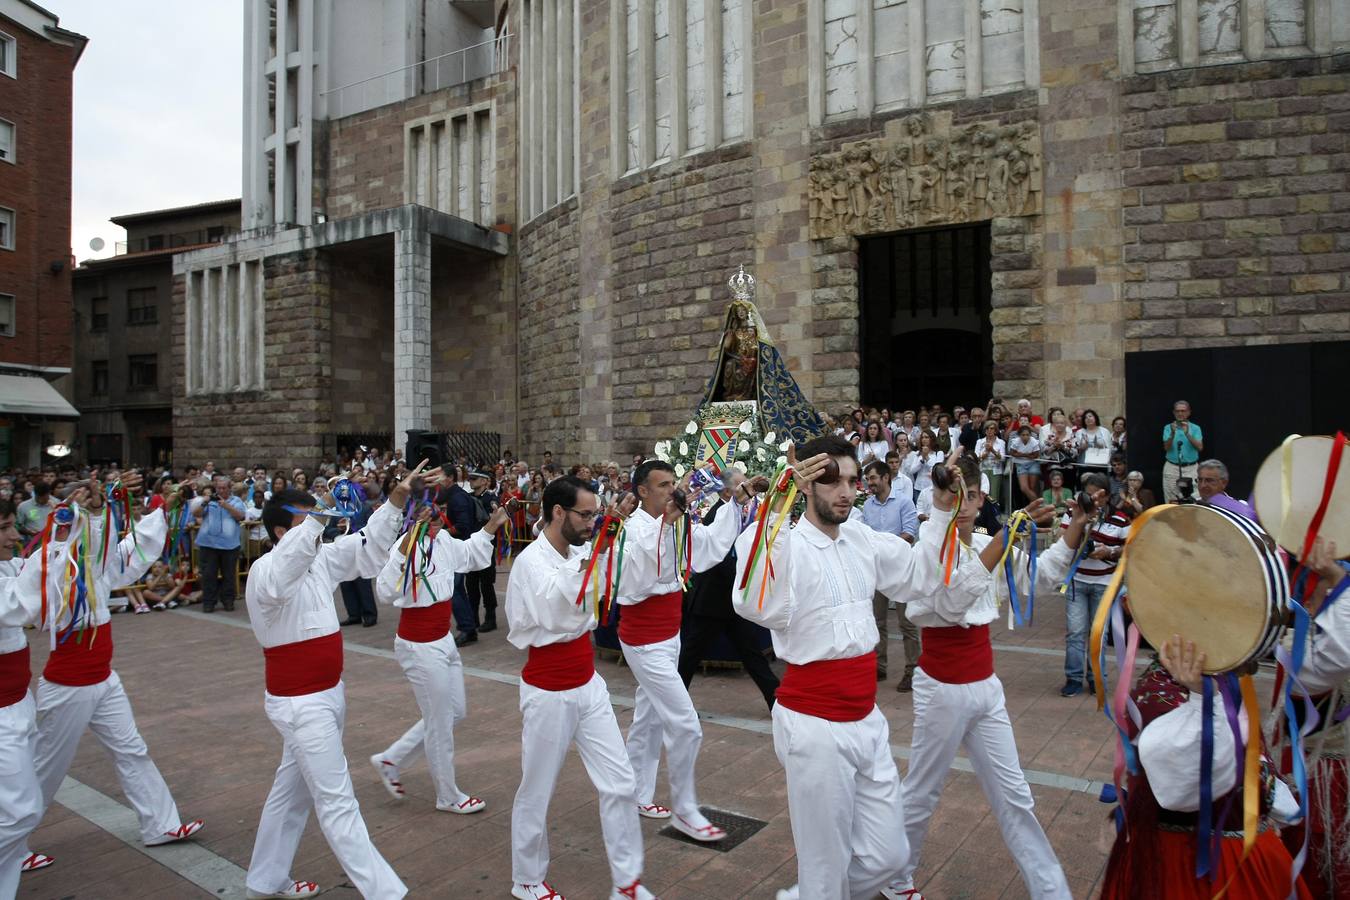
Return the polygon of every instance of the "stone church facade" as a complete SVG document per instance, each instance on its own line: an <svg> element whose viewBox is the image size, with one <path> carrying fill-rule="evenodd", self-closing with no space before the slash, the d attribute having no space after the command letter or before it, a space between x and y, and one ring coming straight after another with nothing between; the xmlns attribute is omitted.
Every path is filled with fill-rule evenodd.
<svg viewBox="0 0 1350 900"><path fill-rule="evenodd" d="M728 295L724 281L742 263L756 275L759 310L794 377L818 408L983 401L989 394L1123 413L1126 353L1350 338L1350 0L497 0L490 21L498 58L483 76L347 114L301 106L295 182L308 188L286 208L273 167L257 182L270 205L237 242L177 257L175 448L183 457L313 463L344 435L400 435L407 428L486 431L532 462L544 448L567 459L618 457L646 449L686 421L711 375ZM904 362L936 374L947 346L984 379L962 381L958 398L920 395L943 381L914 381ZM324 0L288 0L304 13Z"/></svg>

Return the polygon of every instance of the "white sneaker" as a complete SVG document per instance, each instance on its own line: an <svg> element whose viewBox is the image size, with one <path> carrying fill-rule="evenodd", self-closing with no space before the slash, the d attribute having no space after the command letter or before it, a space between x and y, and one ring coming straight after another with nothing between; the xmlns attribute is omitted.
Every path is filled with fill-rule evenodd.
<svg viewBox="0 0 1350 900"><path fill-rule="evenodd" d="M376 771L385 789L394 799L401 800L404 796L404 789L400 781L400 772L398 766L388 760L384 760L380 754L376 754L370 757L370 762Z"/></svg>
<svg viewBox="0 0 1350 900"><path fill-rule="evenodd" d="M894 882L883 888L880 893L887 900L924 900L923 895L918 891L904 882Z"/></svg>
<svg viewBox="0 0 1350 900"><path fill-rule="evenodd" d="M614 886L609 900L658 900L655 896L638 881L634 881L631 885L624 887Z"/></svg>
<svg viewBox="0 0 1350 900"><path fill-rule="evenodd" d="M527 884L517 883L513 884L511 895L518 900L565 900L564 896L559 893L545 882L537 884Z"/></svg>
<svg viewBox="0 0 1350 900"><path fill-rule="evenodd" d="M246 893L247 900L272 900L272 898L294 898L313 897L322 891L315 882L295 881L292 886L279 892L271 893L262 893L247 888Z"/></svg>
<svg viewBox="0 0 1350 900"><path fill-rule="evenodd" d="M678 814L674 815L671 821L672 827L694 840L702 842L714 842L722 840L727 836L725 831L719 827L712 824L700 813L696 813L693 817L689 818Z"/></svg>
<svg viewBox="0 0 1350 900"><path fill-rule="evenodd" d="M776 892L776 900L799 900L799 885L795 885L786 889L781 889Z"/></svg>
<svg viewBox="0 0 1350 900"><path fill-rule="evenodd" d="M181 841L193 836L204 827L204 821L199 819L188 823L182 824L177 828L149 841L144 842L144 846L157 846Z"/></svg>
<svg viewBox="0 0 1350 900"><path fill-rule="evenodd" d="M463 815L473 814L481 811L486 808L486 802L479 798L470 796L460 803L451 804L443 806L438 803L437 808L441 810Z"/></svg>
<svg viewBox="0 0 1350 900"><path fill-rule="evenodd" d="M654 803L645 805L638 804L638 812L640 816L652 819L667 819L671 817L671 809Z"/></svg>

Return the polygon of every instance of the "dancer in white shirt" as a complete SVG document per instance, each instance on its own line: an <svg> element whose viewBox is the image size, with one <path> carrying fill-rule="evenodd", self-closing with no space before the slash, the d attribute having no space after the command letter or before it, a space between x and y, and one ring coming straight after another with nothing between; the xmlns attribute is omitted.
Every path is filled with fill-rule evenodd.
<svg viewBox="0 0 1350 900"><path fill-rule="evenodd" d="M35 706L28 688L31 677L28 644L23 627L38 622L41 612L43 555L39 551L25 560L13 553L21 538L15 525L16 509L11 500L0 500L0 771L6 774L0 781L0 891L0 898L13 898L18 891L20 873L51 865L52 857L28 852L25 845L29 834L39 825L43 811L42 794L33 764L36 735ZM71 526L66 523L53 535L46 554L49 593L58 591L68 563L67 537Z"/></svg>
<svg viewBox="0 0 1350 900"><path fill-rule="evenodd" d="M458 814L472 814L487 808L485 800L465 794L457 785L454 764L454 727L467 713L462 661L451 632L451 602L456 574L482 570L494 564L494 535L509 517L505 507L497 507L483 529L460 541L451 536L437 510L424 505L415 523L393 547L374 587L377 600L401 609L394 654L413 689L422 718L386 750L370 758L387 791L398 800L405 795L399 776L402 765L424 750L437 794L436 808Z"/></svg>
<svg viewBox="0 0 1350 900"><path fill-rule="evenodd" d="M877 626L872 606L877 591L896 602L914 602L915 550L897 535L873 531L861 521L851 521L858 467L850 443L834 435L804 443L800 465L790 456L807 509L796 527L779 535L767 560L758 561L743 599L738 590L734 605L737 614L771 629L775 655L789 663L772 713L775 751L786 771L790 817L798 861L799 886L778 892L779 900L833 900L870 898L897 873L908 855L901 781L890 749L888 721L875 704ZM756 530L748 527L736 542L737 587L745 581L746 568L755 554ZM770 515L768 532L785 512ZM770 578L759 603L761 581Z"/></svg>
<svg viewBox="0 0 1350 900"><path fill-rule="evenodd" d="M738 514L718 515L711 526L681 523L685 506L676 496L674 467L659 460L649 460L637 467L633 483L640 505L626 523L619 600L621 606L618 631L622 651L638 682L633 719L626 744L637 780L637 800L640 814L650 818L671 818L673 827L697 841L723 840L726 832L709 822L699 809L695 787L695 765L702 738L701 724L678 669L683 598L682 571L703 572L722 562L739 533L740 518ZM671 793L671 810L653 803L661 746L665 746ZM683 528L684 544L677 543L677 526Z"/></svg>
<svg viewBox="0 0 1350 900"><path fill-rule="evenodd" d="M43 627L52 632L53 648L39 680L36 699L38 729L34 765L42 790L44 811L49 807L75 756L82 735L87 727L112 755L121 788L138 816L141 840L148 847L189 838L203 827L202 819L184 823L169 790L137 728L128 698L117 673L111 669L113 642L108 602L112 590L136 583L163 551L168 525L160 509L147 513L117 542L116 521L110 513L104 485L95 480L71 494L78 516L72 530L71 559L84 568L77 578L85 588L72 582L64 598L51 591ZM141 476L133 473L121 475L120 488L134 498L140 492Z"/></svg>
<svg viewBox="0 0 1350 900"><path fill-rule="evenodd" d="M598 622L587 586L587 574L591 561L585 546L601 508L589 485L572 475L552 481L543 492L540 536L519 554L511 570L505 602L510 644L529 653L520 681L520 706L523 716L521 755L522 778L512 810L512 896L521 900L565 900L546 880L549 857L547 811L560 770L571 745L575 746L599 795L602 832L612 875L611 900L655 900L640 882L643 865L642 835L634 802L635 780L604 680L595 671L590 632ZM612 513L630 513L635 502L628 494Z"/></svg>
<svg viewBox="0 0 1350 900"><path fill-rule="evenodd" d="M265 712L283 739L283 756L262 812L246 882L249 899L307 897L320 891L316 883L291 879L290 868L312 806L327 842L350 879L366 900L398 900L408 890L372 843L357 804L342 744L345 710L342 639L333 596L341 581L377 575L399 533L402 509L426 460L389 494L361 531L321 543L326 518L314 515L315 499L303 491L288 489L274 494L263 507L263 523L274 548L251 565L245 599L254 633L264 650L266 666ZM325 506L332 506L331 496L324 496Z"/></svg>
<svg viewBox="0 0 1350 900"><path fill-rule="evenodd" d="M935 573L943 570L942 548L952 516L957 520L954 562L949 585L935 577L908 603L907 616L921 628L922 651L913 681L914 724L911 756L904 784L906 801L905 824L910 852L899 877L881 892L889 900L923 900L912 880L930 821L957 750L964 747L1032 898L1070 900L1071 896L1061 867L1033 811L1033 798L1021 768L1000 680L994 673L989 624L999 616L1001 590L1007 601L1004 573L995 571L1004 551L1003 537L973 533L974 522L985 499L977 460L961 455L952 467L934 471L932 518L922 530L918 546L919 570ZM1064 578L1090 518L1071 501L1071 517L1061 539L1039 557L1036 590L1047 593ZM1052 523L1054 510L1037 499L1024 511L1042 526ZM958 490L966 491L958 512L954 512ZM1019 549L1015 569L1026 569ZM1105 502L1105 492L1099 490L1097 500Z"/></svg>

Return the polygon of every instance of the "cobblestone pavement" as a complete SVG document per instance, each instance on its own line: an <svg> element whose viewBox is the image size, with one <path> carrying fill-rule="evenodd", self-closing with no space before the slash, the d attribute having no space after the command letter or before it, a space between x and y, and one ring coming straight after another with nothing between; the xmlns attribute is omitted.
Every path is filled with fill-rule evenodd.
<svg viewBox="0 0 1350 900"><path fill-rule="evenodd" d="M239 898L258 819L282 747L262 710L262 660L241 603L234 613L183 611L114 617L115 667L127 686L141 730L186 819L202 817L208 824L195 844L143 849L109 758L87 734L66 783L30 844L59 860L49 869L24 875L20 898ZM428 772L421 762L404 771L405 800L389 799L366 761L419 717L415 702L391 651L397 614L387 608L375 628L346 627L347 749L361 810L375 841L416 897L509 897L509 810L519 778L519 716L516 678L524 658L498 630L463 649L470 715L455 732L460 787L487 800L486 812L465 818L436 811ZM712 669L695 679L691 694L705 721L697 778L701 803L764 820L768 825L728 854L658 836L661 823L642 820L647 850L644 883L666 900L767 898L796 879L783 773L774 755L765 705L749 679L738 671ZM1088 696L1061 698L1064 603L1048 597L1038 604L1036 625L1013 632L995 626L996 665L1042 823L1059 855L1075 897L1093 897L1103 869L1108 808L1096 799L1112 760L1111 728ZM933 821L918 875L926 897L945 900L1024 897L1028 896L975 779L958 760ZM574 753L565 766L551 807L552 883L574 900L606 897L608 878L593 789ZM357 897L311 818L292 875L322 884L332 898ZM895 692L893 678L878 685L878 702L891 723L893 745L903 771L911 734L911 695ZM610 656L597 662L626 730L635 686L631 673ZM889 653L894 674L904 651L895 635ZM47 650L34 639L33 669L40 672ZM657 802L668 800L662 775ZM498 597L504 597L505 573L498 580Z"/></svg>

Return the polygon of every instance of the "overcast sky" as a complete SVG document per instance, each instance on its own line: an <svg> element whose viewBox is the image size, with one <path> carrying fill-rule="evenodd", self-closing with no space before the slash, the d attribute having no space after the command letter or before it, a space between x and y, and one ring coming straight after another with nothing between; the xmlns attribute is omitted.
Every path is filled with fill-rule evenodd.
<svg viewBox="0 0 1350 900"><path fill-rule="evenodd" d="M126 234L107 220L115 215L238 197L241 187L242 0L39 0L40 4L59 17L61 26L90 38L76 69L74 87L72 248L77 259L109 255ZM97 255L89 248L91 238L102 237L107 246Z"/></svg>

